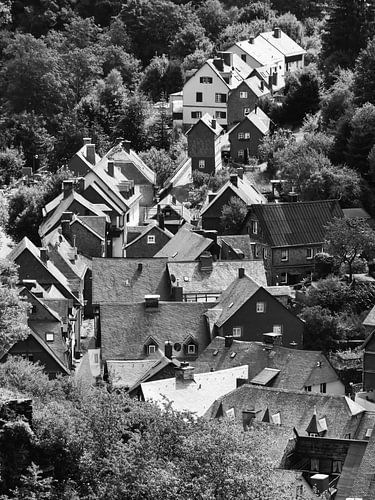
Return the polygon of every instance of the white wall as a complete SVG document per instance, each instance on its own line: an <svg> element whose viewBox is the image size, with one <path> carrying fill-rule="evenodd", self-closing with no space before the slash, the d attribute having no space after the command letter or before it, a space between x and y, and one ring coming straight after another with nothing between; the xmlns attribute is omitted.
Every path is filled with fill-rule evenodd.
<svg viewBox="0 0 375 500"><path fill-rule="evenodd" d="M341 395L345 395L345 387L343 383L339 380L332 382L326 384L326 394ZM318 393L320 393L320 385L314 385L316 386L312 386L312 388L311 392Z"/></svg>

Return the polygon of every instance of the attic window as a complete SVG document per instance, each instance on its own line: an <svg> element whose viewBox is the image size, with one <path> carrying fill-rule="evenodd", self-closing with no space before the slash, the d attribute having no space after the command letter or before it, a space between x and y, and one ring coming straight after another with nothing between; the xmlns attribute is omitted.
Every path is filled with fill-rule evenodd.
<svg viewBox="0 0 375 500"><path fill-rule="evenodd" d="M232 307L234 303L232 301L228 306L228 308L231 308Z"/></svg>
<svg viewBox="0 0 375 500"><path fill-rule="evenodd" d="M365 435L366 438L370 438L372 434L373 429L372 428L368 428Z"/></svg>
<svg viewBox="0 0 375 500"><path fill-rule="evenodd" d="M240 98L244 98L247 99L248 97L248 92L244 91L240 92Z"/></svg>
<svg viewBox="0 0 375 500"><path fill-rule="evenodd" d="M272 422L277 425L281 425L281 417L280 412L277 413L271 416L272 420Z"/></svg>
<svg viewBox="0 0 375 500"><path fill-rule="evenodd" d="M230 356L231 359L234 359L236 357L237 353L236 352L232 352Z"/></svg>
<svg viewBox="0 0 375 500"><path fill-rule="evenodd" d="M46 332L45 334L45 338L46 342L53 342L54 340L54 333L52 332Z"/></svg>
<svg viewBox="0 0 375 500"><path fill-rule="evenodd" d="M156 345L152 344L151 344L147 346L147 354L152 354L156 352Z"/></svg>
<svg viewBox="0 0 375 500"><path fill-rule="evenodd" d="M213 353L213 356L216 356L217 355L219 351L217 350L216 349Z"/></svg>
<svg viewBox="0 0 375 500"><path fill-rule="evenodd" d="M155 244L155 235L148 235L147 239L147 243L150 244Z"/></svg>
<svg viewBox="0 0 375 500"><path fill-rule="evenodd" d="M189 344L187 347L187 353L190 354L196 354L197 348L195 344Z"/></svg>
<svg viewBox="0 0 375 500"><path fill-rule="evenodd" d="M236 419L235 418L235 412L234 408L232 408L228 409L225 413L226 413L226 417L232 420Z"/></svg>

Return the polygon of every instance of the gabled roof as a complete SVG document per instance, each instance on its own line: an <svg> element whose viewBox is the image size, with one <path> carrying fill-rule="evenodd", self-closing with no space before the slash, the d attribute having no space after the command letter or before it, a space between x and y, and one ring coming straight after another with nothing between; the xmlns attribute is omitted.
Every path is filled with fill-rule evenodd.
<svg viewBox="0 0 375 500"><path fill-rule="evenodd" d="M155 184L156 180L156 174L150 167L149 168L133 149L126 150L122 145L122 143L119 143L108 151L105 156L106 160L111 160L115 162L115 165L120 167L124 175L130 180L133 178L127 174L127 165L132 164L136 169L146 180L152 184Z"/></svg>
<svg viewBox="0 0 375 500"><path fill-rule="evenodd" d="M270 368L266 367L248 382L252 384L264 386L266 386L280 373L279 369Z"/></svg>
<svg viewBox="0 0 375 500"><path fill-rule="evenodd" d="M244 235L230 235L218 236L217 243L218 241L218 245L222 247L224 243L231 248L234 252L238 254L242 252L244 259L251 259L254 257L251 245L250 235L246 234Z"/></svg>
<svg viewBox="0 0 375 500"><path fill-rule="evenodd" d="M164 355L165 342L170 341L172 345L179 344L173 351L173 356L185 358L186 354L182 346L189 341L190 335L198 344L198 352L202 351L209 343L209 335L204 314L208 304L200 303L174 302L159 302L158 308L147 309L144 302L132 304L110 305L105 304L100 306L101 338L103 360L123 360L146 359L151 357L145 353L145 346L151 337L157 343L159 351L153 358Z"/></svg>
<svg viewBox="0 0 375 500"><path fill-rule="evenodd" d="M147 372L156 364L157 364L159 360L151 359L145 359L141 360L107 360L108 375L109 375L112 386L116 388L130 388Z"/></svg>
<svg viewBox="0 0 375 500"><path fill-rule="evenodd" d="M243 83L249 88L256 97L262 97L266 95L270 94L270 91L266 85L261 86L261 79L254 75L246 79L245 79Z"/></svg>
<svg viewBox="0 0 375 500"><path fill-rule="evenodd" d="M219 397L227 393L235 388L237 383L237 379L242 379L247 377L247 367L243 366L221 371L205 373L194 375L194 381L180 381L175 378L164 379L141 384L142 392L146 401L154 401L163 408L166 401L171 403L173 409L177 411L188 411L199 417L204 415L212 403Z"/></svg>
<svg viewBox="0 0 375 500"><path fill-rule="evenodd" d="M50 274L53 278L59 282L59 283L74 301L79 302L79 299L75 296L71 290L67 279L57 268L49 259L47 262L43 262L40 257L40 250L25 236L12 250L8 255L7 259L15 262L20 255L27 249L34 257Z"/></svg>
<svg viewBox="0 0 375 500"><path fill-rule="evenodd" d="M262 66L274 65L282 59L282 56L278 50L270 44L265 42L260 38L256 36L251 44L249 40L244 40L234 43L238 47L250 56Z"/></svg>
<svg viewBox="0 0 375 500"><path fill-rule="evenodd" d="M77 223L84 227L90 232L99 238L99 239L103 240L105 239L106 231L107 217L99 216L79 216L73 215L72 221L71 221L70 225Z"/></svg>
<svg viewBox="0 0 375 500"><path fill-rule="evenodd" d="M326 200L322 201L315 201L291 203L279 203L255 204L251 207L259 221L263 235L267 243L271 246L277 246L304 245L308 244L321 243L325 240L326 226L336 217L343 217L343 213L337 200Z"/></svg>
<svg viewBox="0 0 375 500"><path fill-rule="evenodd" d="M354 479L354 485L350 496L363 499L364 500L373 500L375 496L375 484L373 480L375 472L375 432L373 430L360 464L355 478Z"/></svg>
<svg viewBox="0 0 375 500"><path fill-rule="evenodd" d="M269 132L271 120L258 106L256 109L246 115L241 122L237 123L229 132L229 137L239 126L247 121L251 123L265 136Z"/></svg>
<svg viewBox="0 0 375 500"><path fill-rule="evenodd" d="M212 263L212 270L206 271L201 269L201 264L199 261L187 262L168 262L167 267L172 284L175 286L178 280L179 286L183 287L184 293L196 293L221 292L225 290L232 282L238 278L239 270L241 268L245 269L246 275L252 277L264 286L267 284L263 261L259 260L241 260L237 261L217 261Z"/></svg>
<svg viewBox="0 0 375 500"><path fill-rule="evenodd" d="M237 187L229 180L221 187L214 198L209 203L202 207L201 214L202 215L218 201L221 197L227 190L231 190L233 192L233 196L237 195L242 201L248 205L257 204L261 204L266 203L266 199L263 194L259 191L257 187L253 184L244 176L242 180L239 176L237 182L238 182Z"/></svg>
<svg viewBox="0 0 375 500"><path fill-rule="evenodd" d="M219 71L214 63L214 59L208 59L205 64L207 64L218 76L225 84L229 88L236 88L243 80L249 76L251 69L238 55L233 53L233 65L229 66L223 63L223 71ZM231 74L232 78L231 83L227 83L222 76L224 74Z"/></svg>
<svg viewBox="0 0 375 500"><path fill-rule="evenodd" d="M53 200L57 202L55 209L51 215L42 223L39 229L39 235L42 237L47 234L59 223L64 212L69 211L69 208L74 201L75 201L94 215L104 217L109 220L108 216L96 205L90 202L76 191L72 190L72 192L64 199L62 193ZM47 212L47 206L46 209Z"/></svg>
<svg viewBox="0 0 375 500"><path fill-rule="evenodd" d="M301 55L307 52L291 38L287 34L280 30L280 37L278 38L274 36L274 31L264 32L259 35L255 39L256 43L260 43L262 38L263 39L268 42L271 46L275 48L285 57L289 57L297 55Z"/></svg>
<svg viewBox="0 0 375 500"><path fill-rule="evenodd" d="M147 235L150 231L154 229L165 235L170 239L174 236L169 230L165 229L161 229L156 222L152 222L146 226L139 226L139 229L141 229L140 233L133 239L128 243L126 244L125 249L137 242L142 238Z"/></svg>
<svg viewBox="0 0 375 500"><path fill-rule="evenodd" d="M365 318L362 323L365 326L374 327L375 329L375 306L372 307L372 308ZM365 345L368 340L366 339Z"/></svg>
<svg viewBox="0 0 375 500"><path fill-rule="evenodd" d="M357 415L363 414L365 410L345 396L324 394L302 391L296 391L246 384L214 402L206 416L214 417L221 403L224 415L228 409L233 409L236 420L242 420L242 410L255 410L255 421L262 421L265 413L268 408L269 415L280 414L281 425L291 428L295 428L300 436L306 436L306 430L315 411L318 419L325 418L327 426L325 437L334 438L345 438L347 434L355 432L355 425L359 425L360 419L352 419ZM355 406L355 411L353 412L352 402Z"/></svg>
<svg viewBox="0 0 375 500"><path fill-rule="evenodd" d="M92 300L94 304L123 304L143 301L146 294L159 294L162 300L168 300L170 292L168 283L166 267L167 259L163 258L142 258L138 259L124 258L94 258L92 272Z"/></svg>
<svg viewBox="0 0 375 500"><path fill-rule="evenodd" d="M260 374L265 368L280 370L279 374L272 380L272 387L294 390L301 390L305 387L338 381L339 378L329 361L321 351L314 351L300 350L274 345L272 350L265 350L263 344L259 342L249 342L233 340L231 347L225 347L225 338L216 336L209 345L198 357L193 364L197 372L222 369L245 364L249 366L249 379L253 378ZM237 354L231 358L232 353Z"/></svg>
<svg viewBox="0 0 375 500"><path fill-rule="evenodd" d="M193 181L192 177L191 158L186 156L180 163L175 170L168 179L164 182L164 186L160 189L159 193L161 193L165 190L171 187L173 188L185 186L191 184Z"/></svg>
<svg viewBox="0 0 375 500"><path fill-rule="evenodd" d="M161 250L155 254L154 258L162 257L182 261L192 261L196 259L213 244L213 240L205 237L193 231L190 231L184 224L178 231Z"/></svg>
<svg viewBox="0 0 375 500"><path fill-rule="evenodd" d="M160 357L162 358L157 359L151 368L148 369L129 389L129 394L135 394L135 393L142 383L146 382L154 377L164 369L170 365L171 368L175 368L180 367L181 364L179 360L175 358L170 359L165 356Z"/></svg>
<svg viewBox="0 0 375 500"><path fill-rule="evenodd" d="M221 135L223 131L223 129L219 123L215 119L215 129L212 125L212 122L213 118L209 113L205 113L200 119L187 130L186 135L190 133L196 126L197 124L201 122L208 127L210 131L214 133L217 136Z"/></svg>
<svg viewBox="0 0 375 500"><path fill-rule="evenodd" d="M40 306L44 308L50 316L52 320L52 321L61 322L62 320L59 314L45 303L42 299L33 294L32 291L28 290L26 287L22 287L19 291L19 295L21 295L37 302ZM32 317L28 319L32 321Z"/></svg>

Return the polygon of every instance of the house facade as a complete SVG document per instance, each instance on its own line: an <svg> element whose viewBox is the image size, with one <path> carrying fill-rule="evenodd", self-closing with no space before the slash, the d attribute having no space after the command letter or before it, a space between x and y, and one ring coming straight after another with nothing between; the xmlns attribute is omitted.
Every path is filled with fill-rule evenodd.
<svg viewBox="0 0 375 500"><path fill-rule="evenodd" d="M254 110L257 106L260 98L270 94L269 87L265 84L264 80L254 75L241 82L236 88L231 90L228 97L228 127L231 127L237 123L242 121L244 117Z"/></svg>
<svg viewBox="0 0 375 500"><path fill-rule="evenodd" d="M151 258L166 245L173 236L169 231L161 228L154 222L146 226L129 227L127 233L128 237L128 241L125 247L125 253L127 258Z"/></svg>

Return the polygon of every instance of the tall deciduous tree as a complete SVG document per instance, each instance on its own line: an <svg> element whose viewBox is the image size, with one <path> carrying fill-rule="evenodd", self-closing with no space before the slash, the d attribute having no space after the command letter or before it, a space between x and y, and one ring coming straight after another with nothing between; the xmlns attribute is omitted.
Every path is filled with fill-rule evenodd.
<svg viewBox="0 0 375 500"><path fill-rule="evenodd" d="M352 266L356 258L362 255L369 258L375 253L375 231L369 227L368 223L364 219L358 218L349 219L345 218L336 218L326 227L326 239L327 251L344 263L348 264L349 274L349 279L352 280Z"/></svg>
<svg viewBox="0 0 375 500"><path fill-rule="evenodd" d="M224 229L226 233L233 234L238 234L244 222L245 218L247 214L247 206L240 198L236 197L231 197L228 203L223 206L221 215L220 220L221 224Z"/></svg>
<svg viewBox="0 0 375 500"><path fill-rule="evenodd" d="M375 104L375 85L373 76L375 71L375 38L372 38L368 43L366 48L362 49L355 64L355 75L353 88L355 96L356 104L362 105L368 102Z"/></svg>

